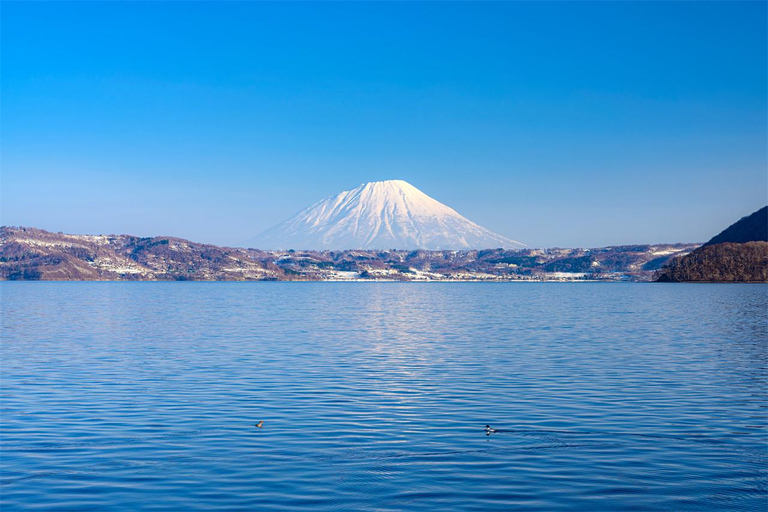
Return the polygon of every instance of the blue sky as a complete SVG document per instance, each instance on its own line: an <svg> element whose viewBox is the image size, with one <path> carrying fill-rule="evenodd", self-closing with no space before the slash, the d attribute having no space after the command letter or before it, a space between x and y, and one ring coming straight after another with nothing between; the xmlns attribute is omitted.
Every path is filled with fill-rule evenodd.
<svg viewBox="0 0 768 512"><path fill-rule="evenodd" d="M703 241L768 201L767 65L766 2L364 3L2 2L1 121L1 223L69 232L180 236L203 242L230 244L241 242L318 200L370 180L404 179L487 228L534 246L597 246L638 243Z"/></svg>

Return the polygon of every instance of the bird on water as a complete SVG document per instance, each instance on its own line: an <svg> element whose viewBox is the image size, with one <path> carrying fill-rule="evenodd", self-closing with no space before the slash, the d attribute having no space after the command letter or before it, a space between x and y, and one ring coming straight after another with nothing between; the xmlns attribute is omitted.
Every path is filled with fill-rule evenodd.
<svg viewBox="0 0 768 512"><path fill-rule="evenodd" d="M255 426L259 428L263 428L263 421L259 421Z"/></svg>
<svg viewBox="0 0 768 512"><path fill-rule="evenodd" d="M485 431L487 435L489 435L496 432L496 430L489 426L491 425L486 425L485 427Z"/></svg>

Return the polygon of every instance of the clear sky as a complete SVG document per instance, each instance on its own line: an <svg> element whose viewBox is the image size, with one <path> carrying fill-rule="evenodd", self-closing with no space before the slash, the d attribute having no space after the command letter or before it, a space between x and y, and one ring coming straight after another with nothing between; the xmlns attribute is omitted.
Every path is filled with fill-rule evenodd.
<svg viewBox="0 0 768 512"><path fill-rule="evenodd" d="M314 3L2 2L0 133L2 223L69 232L178 236L218 244L240 243L318 200L370 180L403 179L485 227L533 246L585 247L637 243L705 241L732 222L768 203L768 65L765 2Z"/></svg>

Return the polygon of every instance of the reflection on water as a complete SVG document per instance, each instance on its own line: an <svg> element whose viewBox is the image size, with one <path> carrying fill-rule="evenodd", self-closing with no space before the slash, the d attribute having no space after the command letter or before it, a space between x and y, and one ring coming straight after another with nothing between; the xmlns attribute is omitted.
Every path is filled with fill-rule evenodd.
<svg viewBox="0 0 768 512"><path fill-rule="evenodd" d="M29 508L198 509L403 509L764 510L768 505L766 391L768 352L767 286L513 283L504 284L222 283L2 283L2 510ZM486 437L486 423L500 430Z"/></svg>

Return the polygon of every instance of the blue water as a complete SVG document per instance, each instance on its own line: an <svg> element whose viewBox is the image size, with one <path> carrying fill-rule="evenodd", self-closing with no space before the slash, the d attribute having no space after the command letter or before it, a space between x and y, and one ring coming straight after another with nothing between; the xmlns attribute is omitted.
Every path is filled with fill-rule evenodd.
<svg viewBox="0 0 768 512"><path fill-rule="evenodd" d="M768 286L756 285L561 284L253 283L12 283L0 283L2 322L2 509L133 510L298 510L765 510L768 506ZM486 436L482 428L488 423L506 431Z"/></svg>

